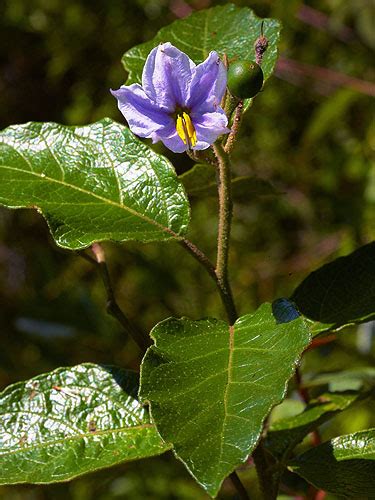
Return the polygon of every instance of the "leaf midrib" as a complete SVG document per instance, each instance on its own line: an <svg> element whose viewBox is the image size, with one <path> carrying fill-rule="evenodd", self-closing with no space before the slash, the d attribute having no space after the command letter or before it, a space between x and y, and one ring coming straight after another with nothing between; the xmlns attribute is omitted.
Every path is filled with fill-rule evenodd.
<svg viewBox="0 0 375 500"><path fill-rule="evenodd" d="M103 202L104 203L126 211L152 225L157 227L163 231L169 234L174 238L178 240L183 238L171 229L144 215L129 207L104 197L75 185L56 179L50 177L45 174L42 175L33 171L26 170L7 165L0 165L0 169L2 168L21 172L25 174L31 175L50 182L55 183L93 197ZM40 208L42 209L42 205Z"/></svg>

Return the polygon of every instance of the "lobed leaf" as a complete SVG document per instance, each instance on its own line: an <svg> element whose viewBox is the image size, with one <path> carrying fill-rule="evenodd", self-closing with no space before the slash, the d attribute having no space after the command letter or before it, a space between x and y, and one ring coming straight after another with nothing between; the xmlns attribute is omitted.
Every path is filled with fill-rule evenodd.
<svg viewBox="0 0 375 500"><path fill-rule="evenodd" d="M146 59L151 50L160 43L170 42L189 56L195 63L199 63L206 59L210 51L215 50L222 56L226 53L229 59L255 59L254 44L261 33L261 27L263 22L263 32L268 40L268 48L263 57L262 66L265 81L270 77L274 69L278 55L277 48L281 26L278 20L272 19L259 19L252 10L246 7L239 8L232 4L228 4L196 12L184 19L178 20L166 27L162 28L152 40L132 48L123 55L122 62L125 68L129 73L127 84L136 83L141 83L142 70Z"/></svg>
<svg viewBox="0 0 375 500"><path fill-rule="evenodd" d="M68 480L80 475L127 461L160 454L171 448L162 441L150 419L147 410L137 401L138 377L135 373L112 367L107 367L91 364L83 364L70 368L60 368L52 372L38 376L28 381L14 384L0 394L0 484L31 483L49 483Z"/></svg>
<svg viewBox="0 0 375 500"><path fill-rule="evenodd" d="M309 333L301 317L289 323L276 323L270 304L264 304L255 313L240 317L231 328L227 323L212 318L196 321L185 319L168 319L156 325L151 334L156 344L149 348L142 363L140 396L142 400L150 402L152 416L163 439L173 444L176 456L182 460L190 472L211 496L216 495L224 478L246 459L256 445L261 433L264 420L273 406L279 403L285 395L287 382L292 375L301 354L310 341Z"/></svg>
<svg viewBox="0 0 375 500"><path fill-rule="evenodd" d="M375 318L375 241L359 248L349 255L337 259L323 266L306 277L293 293L291 298L296 304L300 312L314 322L311 329L315 334L345 326L349 324L365 322Z"/></svg>
<svg viewBox="0 0 375 500"><path fill-rule="evenodd" d="M155 153L134 136L127 128L108 119L104 119L96 123L81 127L68 127L52 123L31 123L9 127L0 133L0 203L10 208L36 208L44 215L57 245L71 249L82 249L97 241L106 240L125 241L129 240L150 241L160 241L179 237L186 231L189 218L189 205L183 188L168 160L162 156Z"/></svg>
<svg viewBox="0 0 375 500"><path fill-rule="evenodd" d="M289 466L290 470L297 473L318 488L334 494L348 498L375 498L375 428L351 434L337 437L310 450L297 457Z"/></svg>

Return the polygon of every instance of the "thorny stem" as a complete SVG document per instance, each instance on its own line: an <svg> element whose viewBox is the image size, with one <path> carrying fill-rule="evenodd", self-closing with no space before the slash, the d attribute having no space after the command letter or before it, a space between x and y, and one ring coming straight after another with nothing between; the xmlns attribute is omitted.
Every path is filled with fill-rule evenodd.
<svg viewBox="0 0 375 500"><path fill-rule="evenodd" d="M106 261L104 249L99 243L95 243L90 247L95 258L93 259L85 254L80 254L87 260L89 260L97 265L107 294L107 303L106 308L108 313L118 320L123 327L126 333L129 334L141 350L143 352L149 347L150 343L140 330L137 329L129 320L119 306L116 301Z"/></svg>

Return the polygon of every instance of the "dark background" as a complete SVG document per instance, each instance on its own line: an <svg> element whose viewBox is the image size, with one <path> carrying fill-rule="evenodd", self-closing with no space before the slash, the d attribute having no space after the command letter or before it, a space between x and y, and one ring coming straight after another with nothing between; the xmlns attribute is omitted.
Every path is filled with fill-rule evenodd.
<svg viewBox="0 0 375 500"><path fill-rule="evenodd" d="M253 197L235 206L231 258L231 276L239 313L249 313L262 302L289 295L297 284L313 269L374 239L375 168L371 162L375 148L374 97L374 25L372 0L318 0L304 3L298 0L233 2L252 7L259 16L278 17L283 23L281 56L275 76L271 78L245 117L239 144L233 156L236 175L255 175L272 182L281 194L274 196ZM107 116L123 122L109 88L118 88L127 78L119 60L126 50L153 37L159 28L192 11L224 3L199 0L188 2L177 0L2 0L0 4L0 127L32 120L82 125ZM61 366L89 361L136 368L140 356L135 345L125 336L119 325L104 312L105 297L101 282L92 266L76 255L56 248L42 217L32 210L0 210L0 390L9 384ZM104 244L119 303L139 326L148 332L155 323L171 315L197 318L209 315L225 318L216 290L198 264L176 244ZM118 467L61 485L0 487L0 498L8 500L71 499L208 499L173 456L168 455ZM318 373L372 365L375 353L369 324L343 331L337 341L305 356L302 368L307 379ZM216 243L216 199L192 200L192 222L189 237L213 257ZM346 412L322 429L324 439L373 426L374 405L364 403L359 409ZM193 165L185 155L174 155L157 145L157 150L170 156L180 174ZM242 473L251 489L252 469ZM225 486L223 498L232 494L229 484ZM307 486L300 481L301 492Z"/></svg>

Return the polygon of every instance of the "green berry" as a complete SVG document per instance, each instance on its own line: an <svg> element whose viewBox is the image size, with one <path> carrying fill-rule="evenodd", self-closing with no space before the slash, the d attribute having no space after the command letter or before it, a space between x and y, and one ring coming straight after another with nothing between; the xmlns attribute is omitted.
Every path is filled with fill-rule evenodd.
<svg viewBox="0 0 375 500"><path fill-rule="evenodd" d="M250 61L240 60L234 62L229 66L227 84L232 95L241 99L254 97L261 89L263 84L263 72L260 66L256 62Z"/></svg>

